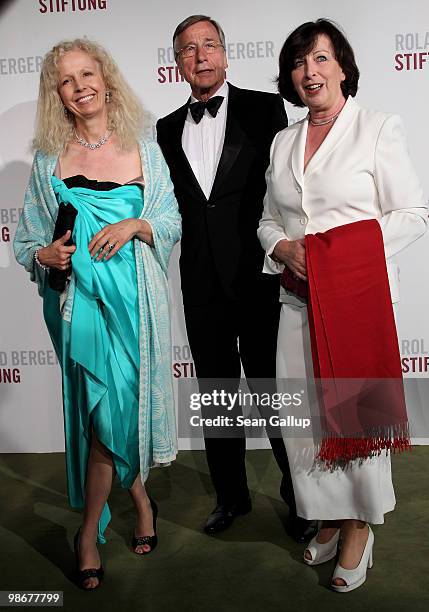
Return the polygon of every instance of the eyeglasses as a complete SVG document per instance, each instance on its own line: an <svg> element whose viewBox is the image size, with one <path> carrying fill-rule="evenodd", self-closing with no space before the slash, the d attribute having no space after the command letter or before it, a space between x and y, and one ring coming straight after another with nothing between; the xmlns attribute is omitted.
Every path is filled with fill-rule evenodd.
<svg viewBox="0 0 429 612"><path fill-rule="evenodd" d="M191 44L187 45L176 52L178 56L179 54L183 58L187 58L195 56L198 46L203 49L209 55L215 53L219 47L225 48L223 44L212 41L207 41L201 45Z"/></svg>

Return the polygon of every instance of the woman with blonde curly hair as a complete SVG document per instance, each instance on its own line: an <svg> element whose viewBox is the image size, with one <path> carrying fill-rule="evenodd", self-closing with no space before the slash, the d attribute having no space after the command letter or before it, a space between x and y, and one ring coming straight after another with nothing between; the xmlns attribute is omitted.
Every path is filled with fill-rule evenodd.
<svg viewBox="0 0 429 612"><path fill-rule="evenodd" d="M156 504L148 497L144 484L151 466L168 464L175 458L177 450L171 371L167 270L170 253L181 232L180 218L168 170L157 143L142 138L143 110L110 55L98 44L82 38L58 43L44 58L41 74L34 147L36 151L24 206L14 244L17 260L26 268L44 300L44 316L62 368L65 439L69 499L72 507L83 508L83 522L75 538L78 585L87 590L99 586L103 570L96 543L105 541L103 533L111 517L107 503L114 475L130 493L138 515L131 548L138 554L149 554L156 546Z"/></svg>

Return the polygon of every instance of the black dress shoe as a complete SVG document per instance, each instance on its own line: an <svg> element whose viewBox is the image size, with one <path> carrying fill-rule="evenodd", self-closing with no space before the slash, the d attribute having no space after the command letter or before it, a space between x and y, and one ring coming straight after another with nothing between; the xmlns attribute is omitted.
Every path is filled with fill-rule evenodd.
<svg viewBox="0 0 429 612"><path fill-rule="evenodd" d="M246 500L232 504L221 504L217 505L207 519L204 529L205 533L211 535L225 530L230 527L237 516L246 514L251 511L252 507L250 498L246 499Z"/></svg>
<svg viewBox="0 0 429 612"><path fill-rule="evenodd" d="M290 512L286 527L286 533L298 543L308 543L316 534L318 530L318 522L314 520L307 520L296 515L296 513Z"/></svg>

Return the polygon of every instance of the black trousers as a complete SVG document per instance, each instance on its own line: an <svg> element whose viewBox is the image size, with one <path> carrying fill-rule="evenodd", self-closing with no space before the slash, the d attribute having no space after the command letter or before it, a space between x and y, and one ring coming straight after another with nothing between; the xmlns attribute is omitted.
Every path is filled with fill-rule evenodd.
<svg viewBox="0 0 429 612"><path fill-rule="evenodd" d="M249 291L248 297L235 301L227 298L220 288L215 298L209 304L195 305L183 304L188 337L201 392L209 391L214 379L227 379L229 387L228 391L237 390L242 366L251 391L275 391L277 333L281 305L278 301L278 294L273 295L272 283L265 288L262 280L257 291ZM205 444L208 466L219 504L237 503L249 495L245 465L246 440L243 431L236 437L212 437L205 434ZM284 443L279 431L274 434L274 428L266 429L276 461L283 475L283 495L290 508L295 509L294 497L289 465ZM252 379L259 380L259 388L255 390L255 383Z"/></svg>

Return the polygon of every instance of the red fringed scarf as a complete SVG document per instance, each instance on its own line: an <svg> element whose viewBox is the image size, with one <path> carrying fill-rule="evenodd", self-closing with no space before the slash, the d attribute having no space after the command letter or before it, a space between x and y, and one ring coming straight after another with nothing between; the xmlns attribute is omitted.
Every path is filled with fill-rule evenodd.
<svg viewBox="0 0 429 612"><path fill-rule="evenodd" d="M305 236L308 285L308 314L315 379L320 379L319 396L321 415L322 437L317 458L329 465L367 458L386 450L399 452L410 448L410 442L397 337L389 287L381 229L376 219L360 221L334 228L326 232ZM290 273L286 272L281 283L290 289Z"/></svg>

